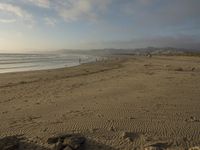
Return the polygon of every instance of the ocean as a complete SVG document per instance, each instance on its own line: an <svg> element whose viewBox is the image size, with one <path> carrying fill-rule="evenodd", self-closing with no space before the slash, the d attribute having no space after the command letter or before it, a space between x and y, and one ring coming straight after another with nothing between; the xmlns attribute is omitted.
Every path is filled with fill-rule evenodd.
<svg viewBox="0 0 200 150"><path fill-rule="evenodd" d="M83 63L92 62L96 60L98 58L97 57L90 55L77 54L57 53L46 53L38 54L34 53L28 54L21 54L0 53L0 73L17 72L28 71L39 70L54 69L59 68L70 67L79 65Z"/></svg>

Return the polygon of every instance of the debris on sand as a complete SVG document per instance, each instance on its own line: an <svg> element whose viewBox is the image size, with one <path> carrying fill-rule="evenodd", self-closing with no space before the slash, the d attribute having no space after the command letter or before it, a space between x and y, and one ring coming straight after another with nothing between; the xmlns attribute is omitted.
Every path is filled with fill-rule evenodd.
<svg viewBox="0 0 200 150"><path fill-rule="evenodd" d="M64 135L61 135L53 137L52 137L47 140L48 144L55 144L54 149L55 150L84 150L84 144L86 140L85 137L73 134L68 134Z"/></svg>
<svg viewBox="0 0 200 150"><path fill-rule="evenodd" d="M182 67L178 67L173 70L175 71L184 71L184 69Z"/></svg>
<svg viewBox="0 0 200 150"><path fill-rule="evenodd" d="M195 69L197 68L193 67L192 66L191 71L195 71Z"/></svg>
<svg viewBox="0 0 200 150"><path fill-rule="evenodd" d="M167 67L171 67L171 65L167 64L165 64L164 67L169 68Z"/></svg>
<svg viewBox="0 0 200 150"><path fill-rule="evenodd" d="M150 63L148 64L144 64L145 67L149 67L153 65Z"/></svg>
<svg viewBox="0 0 200 150"><path fill-rule="evenodd" d="M191 118L184 120L187 122L200 122L200 120L193 116L189 117Z"/></svg>
<svg viewBox="0 0 200 150"><path fill-rule="evenodd" d="M109 131L115 131L115 129L112 125L109 129Z"/></svg>
<svg viewBox="0 0 200 150"><path fill-rule="evenodd" d="M0 140L0 150L18 150L19 148L20 143L20 139L16 136L7 136L9 137L5 137L1 139Z"/></svg>

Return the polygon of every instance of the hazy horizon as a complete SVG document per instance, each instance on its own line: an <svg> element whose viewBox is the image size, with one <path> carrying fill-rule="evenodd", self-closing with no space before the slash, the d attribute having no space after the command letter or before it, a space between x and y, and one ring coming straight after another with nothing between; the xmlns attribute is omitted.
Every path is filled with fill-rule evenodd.
<svg viewBox="0 0 200 150"><path fill-rule="evenodd" d="M126 0L122 1L118 0L58 0L0 0L0 53L13 52L47 51L62 49L87 49L122 48L126 49L143 48L151 46L156 47L171 47L191 49L200 49L200 19L199 15L200 11L200 0L169 0L165 1L157 0Z"/></svg>

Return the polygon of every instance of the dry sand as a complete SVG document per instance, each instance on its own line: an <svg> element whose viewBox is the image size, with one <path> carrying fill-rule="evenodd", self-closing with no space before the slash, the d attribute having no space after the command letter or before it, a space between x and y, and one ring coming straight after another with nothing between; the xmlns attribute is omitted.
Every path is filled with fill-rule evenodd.
<svg viewBox="0 0 200 150"><path fill-rule="evenodd" d="M86 148L90 150L101 149L121 149L125 150L140 149L155 149L156 147L162 149L186 149L200 145L200 57L172 56L157 56L152 58L138 57L130 57L110 60L102 62L92 63L70 68L40 71L0 74L0 137L12 135L21 135L26 138L26 142L31 146L39 149L43 147L50 148L46 141L50 137L59 133L79 133L83 135L87 138L87 143Z"/></svg>

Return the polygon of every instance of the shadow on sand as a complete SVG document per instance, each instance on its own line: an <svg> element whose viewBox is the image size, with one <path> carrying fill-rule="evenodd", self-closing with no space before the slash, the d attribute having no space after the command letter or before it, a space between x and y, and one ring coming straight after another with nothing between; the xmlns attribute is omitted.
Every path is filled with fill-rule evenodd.
<svg viewBox="0 0 200 150"><path fill-rule="evenodd" d="M37 144L28 142L26 138L25 138L21 135L18 135L14 136L8 136L0 139L0 150L51 150L48 148L46 148L42 146L38 145Z"/></svg>
<svg viewBox="0 0 200 150"><path fill-rule="evenodd" d="M28 142L27 143L27 139L20 135L18 136L8 136L0 139L0 150L57 150L59 149L51 148L51 149L34 143ZM84 145L80 150L116 150L116 149L98 142L91 140L87 139L86 143Z"/></svg>
<svg viewBox="0 0 200 150"><path fill-rule="evenodd" d="M83 150L118 150L110 146L100 143L97 142L93 140L87 140L85 147L85 149Z"/></svg>

